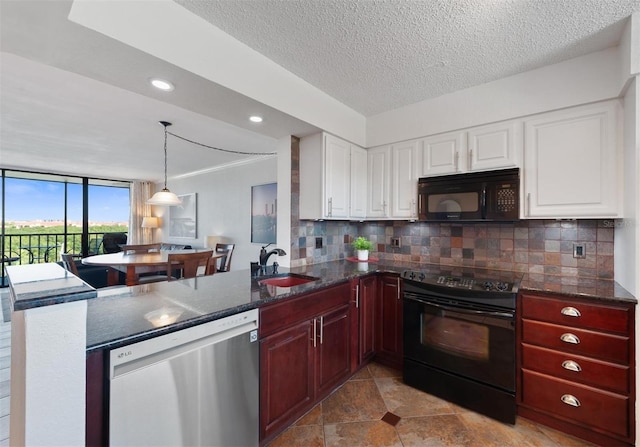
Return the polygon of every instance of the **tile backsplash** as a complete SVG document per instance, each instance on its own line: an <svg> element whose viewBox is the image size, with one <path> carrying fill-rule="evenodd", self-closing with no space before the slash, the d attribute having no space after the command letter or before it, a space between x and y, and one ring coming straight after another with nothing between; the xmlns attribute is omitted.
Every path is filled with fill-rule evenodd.
<svg viewBox="0 0 640 447"><path fill-rule="evenodd" d="M612 220L524 220L514 223L438 223L394 221L360 222L338 221L299 221L299 155L297 141L292 141L292 156L291 265L298 266L342 259L355 255L350 242L358 235L367 236L374 244L373 256L385 260L488 268L554 275L589 277L612 279L614 275L614 226ZM585 248L585 258L573 258L574 244L583 244ZM392 247L390 238L400 238L400 247ZM316 248L316 237L322 237L322 248Z"/></svg>
<svg viewBox="0 0 640 447"><path fill-rule="evenodd" d="M297 253L296 265L315 263L341 259L355 255L350 243L357 234L367 236L374 244L373 256L384 260L464 266L572 276L596 277L606 279L613 279L613 244L614 230L609 221L589 220L558 221L554 220L524 220L516 223L467 223L463 224L391 221L358 223L352 222L322 222L300 221L298 226ZM574 244L583 244L585 248L585 258L573 258ZM323 237L323 249L315 249L315 240L317 236ZM391 238L400 238L400 247L391 247Z"/></svg>

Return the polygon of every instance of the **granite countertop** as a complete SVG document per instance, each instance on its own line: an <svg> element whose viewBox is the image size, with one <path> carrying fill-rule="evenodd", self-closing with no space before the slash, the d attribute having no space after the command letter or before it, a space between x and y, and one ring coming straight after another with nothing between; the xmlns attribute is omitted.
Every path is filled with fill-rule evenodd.
<svg viewBox="0 0 640 447"><path fill-rule="evenodd" d="M253 278L249 270L238 270L190 279L168 282L160 282L136 286L100 289L97 298L88 301L87 330L87 350L109 349L139 341L159 335L259 307L266 304L343 282L356 277L381 271L380 265L375 264L338 261L290 269L281 267L279 273L294 273L317 277L318 280L287 288L259 284L260 278ZM164 326L157 318L164 315ZM397 267L389 271L402 272L401 268Z"/></svg>
<svg viewBox="0 0 640 447"><path fill-rule="evenodd" d="M587 298L602 301L608 301L637 304L637 299L630 293L616 282L612 280L571 276L565 276L538 274L529 273L524 276L521 284L520 291L541 292L545 292L565 295L569 297Z"/></svg>
<svg viewBox="0 0 640 447"><path fill-rule="evenodd" d="M96 290L55 264L46 264L7 267L12 289L11 298L14 311L79 300L87 300L87 351L110 349L259 307L263 305L346 281L364 275L383 272L400 274L407 269L437 272L447 275L462 276L468 271L478 274L479 268L410 263L392 261L361 263L342 260L289 269L280 267L280 273L294 273L316 277L315 281L287 288L259 284L258 279L252 277L248 269L177 281L154 283L130 287L115 287ZM492 271L487 274L521 279L520 292L544 292L597 300L631 303L637 303L636 298L614 281L586 278Z"/></svg>
<svg viewBox="0 0 640 447"><path fill-rule="evenodd" d="M19 311L32 308L90 299L97 297L97 291L80 279L54 263L44 263L42 264L33 264L22 266L7 266L6 271L9 278L11 306L13 311Z"/></svg>

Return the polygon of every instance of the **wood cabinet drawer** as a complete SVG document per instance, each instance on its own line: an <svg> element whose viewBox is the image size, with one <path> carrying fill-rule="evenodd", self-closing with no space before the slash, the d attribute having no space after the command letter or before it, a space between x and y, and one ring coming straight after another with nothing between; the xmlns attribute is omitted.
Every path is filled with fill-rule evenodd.
<svg viewBox="0 0 640 447"><path fill-rule="evenodd" d="M601 361L578 355L565 353L541 347L522 344L522 364L523 368L545 373L553 376L625 394L629 393L629 367Z"/></svg>
<svg viewBox="0 0 640 447"><path fill-rule="evenodd" d="M622 334L628 334L631 320L630 309L626 307L603 304L588 303L576 300L568 300L556 298L548 298L532 295L522 294L522 317L524 318L540 320L559 324L590 329L603 330L609 332L616 332Z"/></svg>
<svg viewBox="0 0 640 447"><path fill-rule="evenodd" d="M537 345L565 352L588 356L603 360L611 361L625 365L629 364L629 338L615 335L571 327L522 319L522 342Z"/></svg>
<svg viewBox="0 0 640 447"><path fill-rule="evenodd" d="M303 295L297 298L287 299L277 303L264 306L260 310L260 337L262 337L280 330L292 324L310 319L333 308L349 303L350 297L350 284L347 282Z"/></svg>
<svg viewBox="0 0 640 447"><path fill-rule="evenodd" d="M523 369L522 393L523 399L523 404L537 408L545 412L553 414L599 430L625 437L630 435L629 407L631 403L628 397L559 379L535 372ZM569 404L572 401L574 405Z"/></svg>

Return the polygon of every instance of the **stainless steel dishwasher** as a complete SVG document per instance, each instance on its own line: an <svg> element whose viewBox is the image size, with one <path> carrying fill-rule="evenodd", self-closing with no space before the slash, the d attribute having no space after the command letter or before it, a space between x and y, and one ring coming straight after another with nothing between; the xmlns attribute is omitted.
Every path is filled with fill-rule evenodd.
<svg viewBox="0 0 640 447"><path fill-rule="evenodd" d="M259 352L257 339L258 311L253 310L198 325L110 351L110 378L109 431L110 445L143 446L258 446L259 376Z"/></svg>

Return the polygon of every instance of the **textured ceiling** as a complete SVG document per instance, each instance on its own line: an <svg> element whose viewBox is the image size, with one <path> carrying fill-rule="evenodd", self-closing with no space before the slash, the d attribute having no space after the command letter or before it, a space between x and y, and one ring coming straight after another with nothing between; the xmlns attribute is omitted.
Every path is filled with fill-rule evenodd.
<svg viewBox="0 0 640 447"><path fill-rule="evenodd" d="M360 113L370 115L615 45L628 15L640 9L640 0L360 0L228 0L173 0ZM272 151L276 138L288 135L302 136L319 130L312 125L118 41L67 20L72 0L0 0L0 166L120 179L162 179L161 132L157 120L172 120L174 132L211 145L238 150ZM169 140L169 177L177 176L245 159L225 154L208 152ZM147 80L155 75L172 79L179 87L169 95L150 88ZM266 117L260 125L249 124L246 117L257 112ZM206 50L207 41L197 48Z"/></svg>
<svg viewBox="0 0 640 447"><path fill-rule="evenodd" d="M624 25L623 19L640 8L640 0L360 0L173 0L360 113L368 116L465 88L617 45Z"/></svg>

